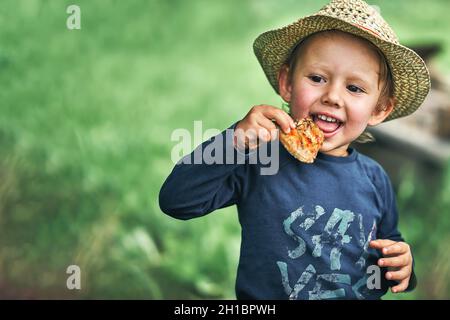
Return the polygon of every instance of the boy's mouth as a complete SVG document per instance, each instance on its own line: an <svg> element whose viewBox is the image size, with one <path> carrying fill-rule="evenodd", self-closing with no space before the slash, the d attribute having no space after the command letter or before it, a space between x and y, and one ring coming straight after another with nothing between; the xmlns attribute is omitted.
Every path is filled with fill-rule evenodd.
<svg viewBox="0 0 450 320"><path fill-rule="evenodd" d="M319 128L323 131L325 138L329 138L335 134L336 134L339 129L341 128L344 123L343 121L342 121L338 118L337 117L327 113L312 113L311 116L313 120Z"/></svg>

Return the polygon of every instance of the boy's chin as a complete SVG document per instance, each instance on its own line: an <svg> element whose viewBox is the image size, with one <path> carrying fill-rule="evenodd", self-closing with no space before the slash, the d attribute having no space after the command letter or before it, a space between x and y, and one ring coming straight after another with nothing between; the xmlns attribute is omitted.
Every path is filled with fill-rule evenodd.
<svg viewBox="0 0 450 320"><path fill-rule="evenodd" d="M319 150L321 153L334 156L347 156L348 154L347 149L348 151L349 144L341 145L337 145L337 144L330 141L325 140L322 146Z"/></svg>

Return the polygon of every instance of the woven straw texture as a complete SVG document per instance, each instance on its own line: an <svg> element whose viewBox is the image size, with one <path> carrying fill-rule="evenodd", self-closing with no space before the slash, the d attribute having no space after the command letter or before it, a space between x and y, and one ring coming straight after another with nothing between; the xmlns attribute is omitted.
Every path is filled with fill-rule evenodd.
<svg viewBox="0 0 450 320"><path fill-rule="evenodd" d="M281 67L287 60L295 46L304 38L316 32L335 29L353 34L369 40L383 52L388 62L392 72L396 102L394 110L385 121L409 115L415 111L422 104L430 89L430 78L428 70L423 60L412 50L400 44L396 35L377 10L361 0L333 0L316 14L301 19L285 27L263 33L255 41L253 46L255 54L273 88L279 94L278 81L278 74Z"/></svg>

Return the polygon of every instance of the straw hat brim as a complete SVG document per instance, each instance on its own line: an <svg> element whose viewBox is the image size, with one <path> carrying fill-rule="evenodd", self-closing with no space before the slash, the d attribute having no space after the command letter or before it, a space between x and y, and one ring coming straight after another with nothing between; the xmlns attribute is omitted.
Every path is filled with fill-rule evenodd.
<svg viewBox="0 0 450 320"><path fill-rule="evenodd" d="M414 112L423 102L431 88L429 72L422 58L412 50L402 45L381 39L376 35L364 29L337 18L321 15L312 15L299 20L283 28L266 32L260 35L253 44L254 52L264 71L270 83L279 95L278 80L278 74L281 67L286 61L298 42L316 32L335 29L359 36L368 40L381 50L385 56L392 72L396 102L395 108L385 121L406 116Z"/></svg>

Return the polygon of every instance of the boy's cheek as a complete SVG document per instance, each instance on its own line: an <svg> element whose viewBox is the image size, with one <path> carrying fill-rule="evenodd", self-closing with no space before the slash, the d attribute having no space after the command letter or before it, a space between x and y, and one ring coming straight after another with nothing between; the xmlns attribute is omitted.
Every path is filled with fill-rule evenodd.
<svg viewBox="0 0 450 320"><path fill-rule="evenodd" d="M301 88L294 92L292 97L291 106L291 112L294 118L298 119L303 118L308 116L311 110L311 108L314 104L314 102L320 99L320 95L313 90L306 88Z"/></svg>
<svg viewBox="0 0 450 320"><path fill-rule="evenodd" d="M347 123L352 124L352 126L357 126L361 130L365 130L368 124L368 122L370 118L370 111L366 106L362 105L361 106L357 105L358 106L353 106L347 110L346 114L347 116Z"/></svg>

